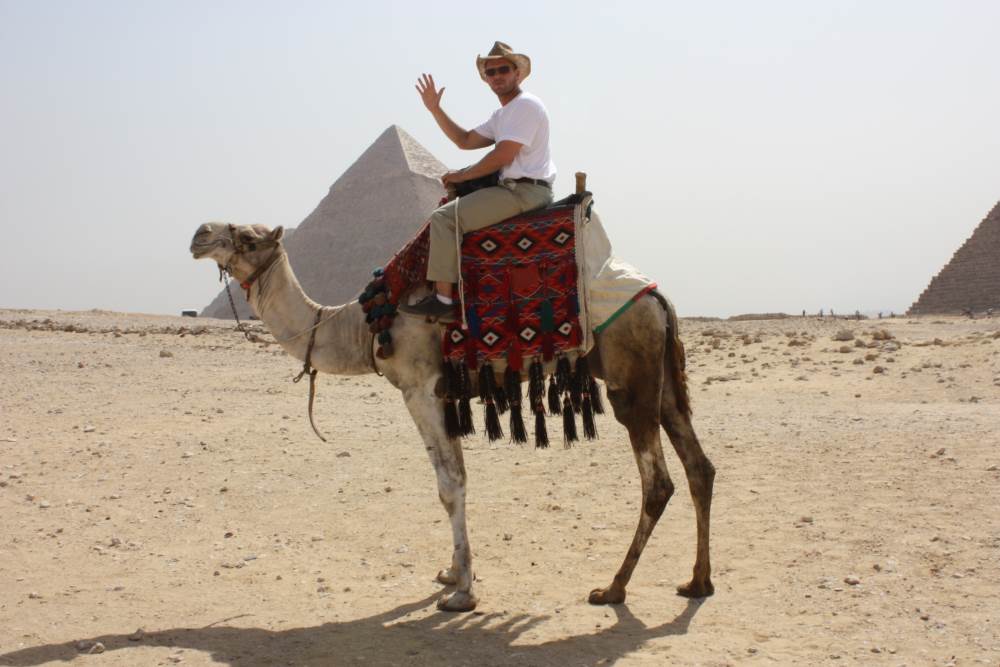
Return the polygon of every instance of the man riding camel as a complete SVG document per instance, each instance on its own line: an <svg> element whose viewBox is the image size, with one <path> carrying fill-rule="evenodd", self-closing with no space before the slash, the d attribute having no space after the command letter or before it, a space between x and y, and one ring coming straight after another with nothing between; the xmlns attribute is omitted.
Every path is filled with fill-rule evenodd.
<svg viewBox="0 0 1000 667"><path fill-rule="evenodd" d="M446 322L454 319L453 291L459 276L456 224L458 233L475 231L522 213L546 206L552 202L552 185L557 174L549 149L549 121L546 109L539 98L521 90L520 84L531 72L531 62L526 55L514 53L507 44L496 42L487 56L478 56L476 62L480 76L497 96L501 105L487 121L470 131L459 126L441 109L440 102L444 89L437 90L432 75L423 74L415 86L423 102L442 130L460 149L471 150L496 146L474 165L444 174L441 180L447 186L484 177L499 171L499 185L483 188L451 201L434 211L430 219L430 250L427 279L435 283L435 292L413 305L400 305L400 311Z"/></svg>

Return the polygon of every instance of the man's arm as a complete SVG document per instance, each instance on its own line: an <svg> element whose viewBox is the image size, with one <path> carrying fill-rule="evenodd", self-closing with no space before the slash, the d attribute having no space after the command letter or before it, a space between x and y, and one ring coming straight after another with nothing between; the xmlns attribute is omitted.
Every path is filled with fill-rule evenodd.
<svg viewBox="0 0 1000 667"><path fill-rule="evenodd" d="M446 173L442 178L443 184L462 182L475 179L497 171L513 162L523 145L513 141L506 140L498 143L494 149L488 153L477 163L465 169L459 171Z"/></svg>
<svg viewBox="0 0 1000 667"><path fill-rule="evenodd" d="M432 114L438 125L450 140L461 149L469 150L483 148L492 145L493 141L471 130L466 130L453 121L441 108L440 101L445 89L436 90L433 77L427 74L423 74L416 84L416 88L425 106Z"/></svg>

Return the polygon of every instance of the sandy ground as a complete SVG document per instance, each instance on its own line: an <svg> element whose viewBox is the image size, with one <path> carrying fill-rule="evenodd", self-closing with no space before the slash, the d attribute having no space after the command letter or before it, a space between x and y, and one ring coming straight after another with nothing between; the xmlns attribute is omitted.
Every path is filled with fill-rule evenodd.
<svg viewBox="0 0 1000 667"><path fill-rule="evenodd" d="M673 451L667 456L678 490L651 540L621 607L588 606L587 591L609 582L629 543L638 513L639 479L625 433L608 415L599 419L600 440L567 450L467 442L470 529L480 605L475 614L439 614L434 573L450 559L450 533L426 456L397 393L381 377L321 377L316 414L331 443L316 440L305 418L307 383L291 384L299 365L274 346L245 342L226 322L113 313L6 310L0 321L0 665L84 664L103 665L666 665L804 664L927 665L1000 664L1000 320L937 318L851 322L802 318L760 321L683 321L697 431L718 470L713 518L714 597L695 603L674 595L674 586L689 579L694 553L694 513ZM858 335L853 341L831 340L844 327Z"/></svg>

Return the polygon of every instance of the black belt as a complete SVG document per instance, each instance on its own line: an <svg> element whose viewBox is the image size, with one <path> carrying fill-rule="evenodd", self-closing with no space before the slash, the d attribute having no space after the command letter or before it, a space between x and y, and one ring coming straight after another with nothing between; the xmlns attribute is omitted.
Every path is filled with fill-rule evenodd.
<svg viewBox="0 0 1000 667"><path fill-rule="evenodd" d="M551 189L551 185L546 181L542 179L536 179L532 178L522 177L523 178L511 179L515 182L520 183L529 183L545 187Z"/></svg>

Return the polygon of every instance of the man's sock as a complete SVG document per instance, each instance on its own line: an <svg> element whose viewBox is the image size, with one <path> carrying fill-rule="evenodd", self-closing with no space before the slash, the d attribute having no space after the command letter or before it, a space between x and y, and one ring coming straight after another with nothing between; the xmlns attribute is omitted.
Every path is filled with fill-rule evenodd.
<svg viewBox="0 0 1000 667"><path fill-rule="evenodd" d="M439 293L437 295L437 299L441 302L447 305L452 305L453 303L453 299L449 297L444 296Z"/></svg>

